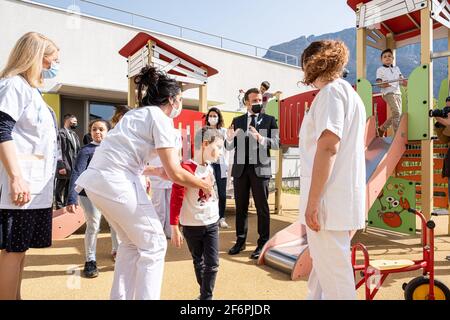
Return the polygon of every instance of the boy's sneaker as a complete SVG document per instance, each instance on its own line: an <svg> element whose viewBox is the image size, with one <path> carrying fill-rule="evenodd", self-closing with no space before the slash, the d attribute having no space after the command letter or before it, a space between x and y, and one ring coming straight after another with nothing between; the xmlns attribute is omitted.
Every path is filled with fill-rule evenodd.
<svg viewBox="0 0 450 320"><path fill-rule="evenodd" d="M225 220L225 218L221 218L219 221L219 227L222 228L226 229L230 228L230 227Z"/></svg>
<svg viewBox="0 0 450 320"><path fill-rule="evenodd" d="M84 268L83 273L86 278L94 278L98 276L98 271L96 263L96 261L88 261L87 263L86 261Z"/></svg>

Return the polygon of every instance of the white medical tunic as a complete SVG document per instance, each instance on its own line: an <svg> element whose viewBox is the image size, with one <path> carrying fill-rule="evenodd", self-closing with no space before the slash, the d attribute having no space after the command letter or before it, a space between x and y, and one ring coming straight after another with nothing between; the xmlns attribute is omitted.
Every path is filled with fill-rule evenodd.
<svg viewBox="0 0 450 320"><path fill-rule="evenodd" d="M22 175L30 188L31 202L19 208L11 202L9 179L7 172L0 161L0 209L44 209L51 208L53 200L54 181L57 159L57 128L55 115L43 99L38 89L31 87L27 81L22 76L0 79L0 111L7 114L16 122L12 132L13 141L16 148L17 156Z"/></svg>
<svg viewBox="0 0 450 320"><path fill-rule="evenodd" d="M172 187L172 181L160 178L161 177L153 176L149 176L149 178L151 182L151 189L171 189ZM174 142L176 147L179 152L181 152L182 148L182 140L181 133L178 129L174 129L175 137L174 135L175 142ZM148 165L156 167L162 167L162 165L161 161L159 157L155 157L155 158L151 160L148 164Z"/></svg>
<svg viewBox="0 0 450 320"><path fill-rule="evenodd" d="M348 82L338 78L320 90L302 124L300 134L300 163L301 167L300 182L300 222L305 224L305 215L311 183L314 159L316 153L318 140L326 129L340 137L340 145L330 177L325 186L324 192L320 203L319 220L322 230L341 231L362 229L365 225L365 199L366 183L364 138L366 117L364 104L358 95Z"/></svg>
<svg viewBox="0 0 450 320"><path fill-rule="evenodd" d="M175 148L175 134L172 120L157 106L148 106L133 110L125 114L119 123L108 134L96 151L88 168L76 181L77 191L82 188L111 200L122 203L126 202L131 182L141 187L140 177L146 165L158 156L157 149Z"/></svg>

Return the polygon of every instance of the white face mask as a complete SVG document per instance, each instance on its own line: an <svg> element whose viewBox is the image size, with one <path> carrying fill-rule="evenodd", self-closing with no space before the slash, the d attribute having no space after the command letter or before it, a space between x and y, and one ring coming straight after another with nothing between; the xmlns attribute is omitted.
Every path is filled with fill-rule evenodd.
<svg viewBox="0 0 450 320"><path fill-rule="evenodd" d="M178 117L181 114L182 110L182 104L180 103L178 107L178 108L177 110L173 104L172 109L172 110L169 116L169 117L173 119Z"/></svg>
<svg viewBox="0 0 450 320"><path fill-rule="evenodd" d="M217 125L219 120L218 121L218 117L208 117L208 121L210 125L215 126Z"/></svg>
<svg viewBox="0 0 450 320"><path fill-rule="evenodd" d="M51 65L50 69L43 69L42 71L42 75L44 79L50 79L55 78L58 74L60 68L60 64L56 62L52 62Z"/></svg>

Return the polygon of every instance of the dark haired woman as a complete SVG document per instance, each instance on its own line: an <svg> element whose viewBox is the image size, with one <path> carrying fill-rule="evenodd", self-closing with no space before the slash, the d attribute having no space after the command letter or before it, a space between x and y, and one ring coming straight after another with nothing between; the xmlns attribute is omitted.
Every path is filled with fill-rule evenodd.
<svg viewBox="0 0 450 320"><path fill-rule="evenodd" d="M86 278L94 278L98 276L98 270L96 260L96 254L97 236L100 230L101 214L99 210L90 200L84 191L80 191L78 199L78 194L75 189L75 182L82 173L87 169L96 149L101 143L111 128L109 122L102 120L93 120L89 126L89 131L93 140L82 148L77 156L75 165L71 175L68 198L68 211L74 213L77 209L80 203L84 212L86 223L85 240L84 238L86 260L83 273ZM115 259L118 245L117 235L113 228L111 228L112 250L112 255Z"/></svg>
<svg viewBox="0 0 450 320"><path fill-rule="evenodd" d="M214 170L215 180L217 184L217 188L219 199L219 217L220 215L219 224L220 228L230 228L225 219L226 199L227 175L229 163L228 156L229 158L229 151L223 150L224 151L221 156L218 162L211 164ZM226 137L227 131L224 127L224 121L223 116L221 112L218 108L213 107L207 112L206 117L206 125L216 129L220 130L223 135L224 140Z"/></svg>
<svg viewBox="0 0 450 320"><path fill-rule="evenodd" d="M347 300L356 298L355 282L350 254L351 233L365 226L365 203L366 181L364 136L366 117L364 104L356 92L347 81L340 78L349 57L349 50L342 41L314 41L304 52L301 59L304 73L304 84L313 85L320 90L302 124L300 134L300 152L301 166L300 181L301 187L299 220L306 225L307 237L313 264L308 283L308 299Z"/></svg>
<svg viewBox="0 0 450 320"><path fill-rule="evenodd" d="M156 175L167 178L183 186L201 189L207 194L211 194L213 183L212 176L204 179L197 178L181 168L175 145L175 137L172 119L178 116L182 109L181 88L177 82L152 67L145 67L135 79L138 89L138 99L140 107L127 113L110 133L97 149L88 168L75 183L84 189L89 198L103 213L117 233L120 240L115 267L114 279L111 294L111 299L159 299L160 295L167 242L163 229L152 203L148 198L140 179L142 175ZM150 168L145 165L159 155L163 168Z"/></svg>

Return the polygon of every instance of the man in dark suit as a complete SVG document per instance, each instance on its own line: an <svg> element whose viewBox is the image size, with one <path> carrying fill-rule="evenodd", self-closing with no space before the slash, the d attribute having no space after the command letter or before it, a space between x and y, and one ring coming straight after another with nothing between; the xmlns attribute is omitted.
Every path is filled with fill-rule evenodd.
<svg viewBox="0 0 450 320"><path fill-rule="evenodd" d="M270 232L270 215L268 202L269 190L269 182L272 174L271 165L270 149L279 149L279 134L276 119L269 115L262 113L262 95L259 89L254 88L245 92L244 101L248 112L241 116L234 118L231 126L228 130L226 146L229 151L235 149L234 162L232 170L234 185L236 212L236 231L237 239L236 243L229 251L229 255L234 255L245 249L248 226L248 211L250 191L251 190L257 211L258 221L258 231L259 237L256 250L251 255L251 259L258 259L264 244L269 240Z"/></svg>
<svg viewBox="0 0 450 320"><path fill-rule="evenodd" d="M78 136L74 131L78 126L76 116L67 113L64 117L64 128L59 129L58 137L58 141L61 151L61 160L58 160L57 165L57 170L55 192L55 201L56 209L60 209L66 206L69 184L72 170L75 164L76 157L80 149L80 142Z"/></svg>

